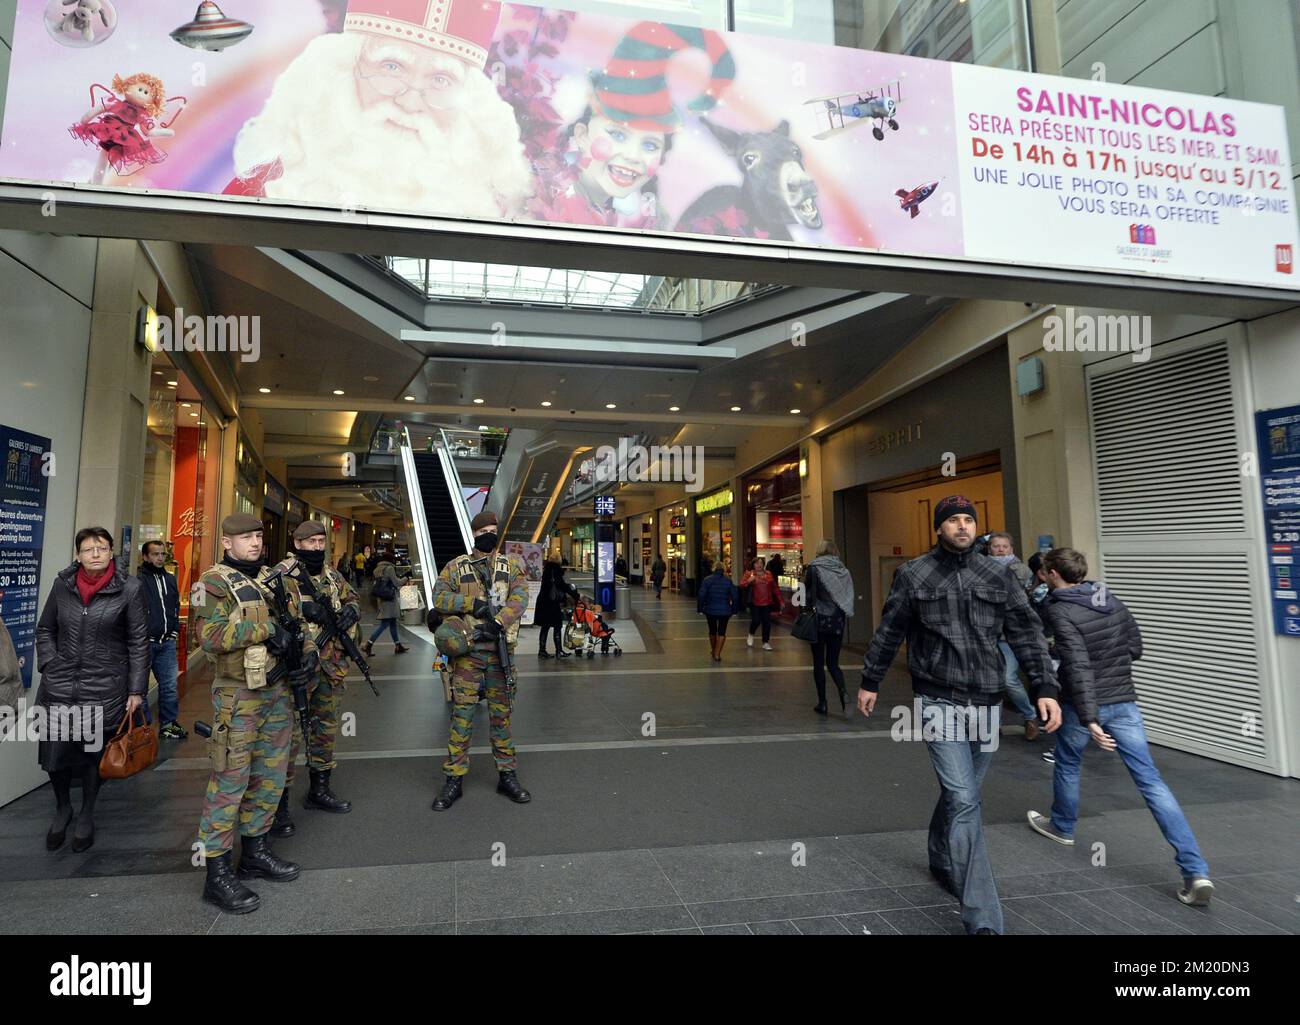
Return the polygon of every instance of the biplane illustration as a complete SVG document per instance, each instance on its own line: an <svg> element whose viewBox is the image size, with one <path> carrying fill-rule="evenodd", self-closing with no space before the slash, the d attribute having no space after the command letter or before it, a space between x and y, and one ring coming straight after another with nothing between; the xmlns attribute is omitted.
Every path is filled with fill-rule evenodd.
<svg viewBox="0 0 1300 1025"><path fill-rule="evenodd" d="M900 81L896 80L866 91L811 99L804 104L814 106L819 132L812 137L819 141L828 139L873 121L873 135L878 142L885 139L884 125L888 125L891 130L898 131L899 125L896 116L899 105L902 101Z"/></svg>

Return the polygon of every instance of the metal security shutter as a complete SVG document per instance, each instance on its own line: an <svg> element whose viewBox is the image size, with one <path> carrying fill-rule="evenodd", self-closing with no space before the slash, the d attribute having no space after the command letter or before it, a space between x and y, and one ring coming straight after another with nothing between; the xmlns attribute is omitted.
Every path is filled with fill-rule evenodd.
<svg viewBox="0 0 1300 1025"><path fill-rule="evenodd" d="M1276 771L1277 759L1262 682L1266 677L1264 624L1267 617L1261 602L1255 515L1246 498L1254 479L1242 475L1241 454L1251 449L1248 418L1242 412L1242 353L1221 336L1210 344L1187 342L1158 347L1145 365L1124 357L1088 367L1088 396L1097 487L1100 576L1130 608L1142 631L1145 656L1134 665L1134 678L1151 741L1234 763Z"/></svg>
<svg viewBox="0 0 1300 1025"><path fill-rule="evenodd" d="M1239 447L1234 413L1229 354L1223 343L1096 378L1090 392L1100 512L1100 535L1163 535L1173 531L1211 532L1242 531L1245 527Z"/></svg>

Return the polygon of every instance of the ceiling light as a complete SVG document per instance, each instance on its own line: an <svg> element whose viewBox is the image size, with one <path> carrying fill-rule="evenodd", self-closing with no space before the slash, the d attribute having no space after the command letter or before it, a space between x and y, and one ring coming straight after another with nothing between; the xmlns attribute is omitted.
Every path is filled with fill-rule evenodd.
<svg viewBox="0 0 1300 1025"><path fill-rule="evenodd" d="M731 407L730 407L732 412L740 412L742 407L738 406L733 406Z"/></svg>
<svg viewBox="0 0 1300 1025"><path fill-rule="evenodd" d="M613 403L607 403L605 408L609 410L613 410L617 408L617 405Z"/></svg>
<svg viewBox="0 0 1300 1025"><path fill-rule="evenodd" d="M484 404L485 400L481 398L475 398L473 401L474 404Z"/></svg>
<svg viewBox="0 0 1300 1025"><path fill-rule="evenodd" d="M176 381L169 381L165 383L170 387L176 387L179 383Z"/></svg>
<svg viewBox="0 0 1300 1025"><path fill-rule="evenodd" d="M271 388L262 387L257 390L263 394L271 394Z"/></svg>
<svg viewBox="0 0 1300 1025"><path fill-rule="evenodd" d="M337 396L343 396L345 393L345 391L338 389L333 390L333 394Z"/></svg>
<svg viewBox="0 0 1300 1025"><path fill-rule="evenodd" d="M548 401L542 401L541 404L542 407L549 408L552 406L552 402Z"/></svg>
<svg viewBox="0 0 1300 1025"><path fill-rule="evenodd" d="M188 414L191 417L197 418L199 414L195 412L192 412Z"/></svg>
<svg viewBox="0 0 1300 1025"><path fill-rule="evenodd" d="M152 372L154 376L162 376L163 374L164 373L160 370L156 370Z"/></svg>
<svg viewBox="0 0 1300 1025"><path fill-rule="evenodd" d="M790 409L790 415L798 415L801 413L801 409L797 408Z"/></svg>
<svg viewBox="0 0 1300 1025"><path fill-rule="evenodd" d="M403 397L405 401L415 401L415 396L411 395L407 395Z"/></svg>
<svg viewBox="0 0 1300 1025"><path fill-rule="evenodd" d="M187 409L191 408L191 404L192 403L184 402L180 404L182 408L186 408Z"/></svg>
<svg viewBox="0 0 1300 1025"><path fill-rule="evenodd" d="M680 407L678 406L671 406L670 409L671 412L678 412L680 411Z"/></svg>
<svg viewBox="0 0 1300 1025"><path fill-rule="evenodd" d="M375 383L380 379L377 376L367 375L363 377L364 382Z"/></svg>

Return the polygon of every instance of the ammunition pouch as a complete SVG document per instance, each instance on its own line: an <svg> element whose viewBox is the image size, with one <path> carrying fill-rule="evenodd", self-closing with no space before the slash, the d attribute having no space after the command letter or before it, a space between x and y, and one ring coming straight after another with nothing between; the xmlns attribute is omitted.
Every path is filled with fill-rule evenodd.
<svg viewBox="0 0 1300 1025"><path fill-rule="evenodd" d="M255 690L266 686L268 682L267 675L270 668L271 659L265 644L255 644L243 649L242 655L242 676L247 687Z"/></svg>

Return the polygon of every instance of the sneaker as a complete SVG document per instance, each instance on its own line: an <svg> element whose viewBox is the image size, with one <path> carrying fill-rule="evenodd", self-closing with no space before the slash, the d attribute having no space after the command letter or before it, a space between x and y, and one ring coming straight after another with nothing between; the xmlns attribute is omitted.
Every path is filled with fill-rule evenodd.
<svg viewBox="0 0 1300 1025"><path fill-rule="evenodd" d="M177 722L171 722L161 727L160 732L161 737L172 740L182 740L187 739L188 733Z"/></svg>
<svg viewBox="0 0 1300 1025"><path fill-rule="evenodd" d="M1047 750L1042 753L1041 757L1043 761L1054 765L1056 761L1054 750Z"/></svg>
<svg viewBox="0 0 1300 1025"><path fill-rule="evenodd" d="M769 642L762 645L764 651L772 651L773 649Z"/></svg>
<svg viewBox="0 0 1300 1025"><path fill-rule="evenodd" d="M1063 835L1053 827L1049 819L1034 811L1029 811L1027 816L1028 824L1032 830L1064 846L1075 846L1075 840L1071 837Z"/></svg>
<svg viewBox="0 0 1300 1025"><path fill-rule="evenodd" d="M752 634L748 634L747 637L747 646L752 648L754 642L754 638Z"/></svg>
<svg viewBox="0 0 1300 1025"><path fill-rule="evenodd" d="M1208 878L1199 876L1184 880L1183 886L1178 892L1178 899L1183 903L1190 906L1199 907L1207 906L1210 902L1214 887L1212 882Z"/></svg>

